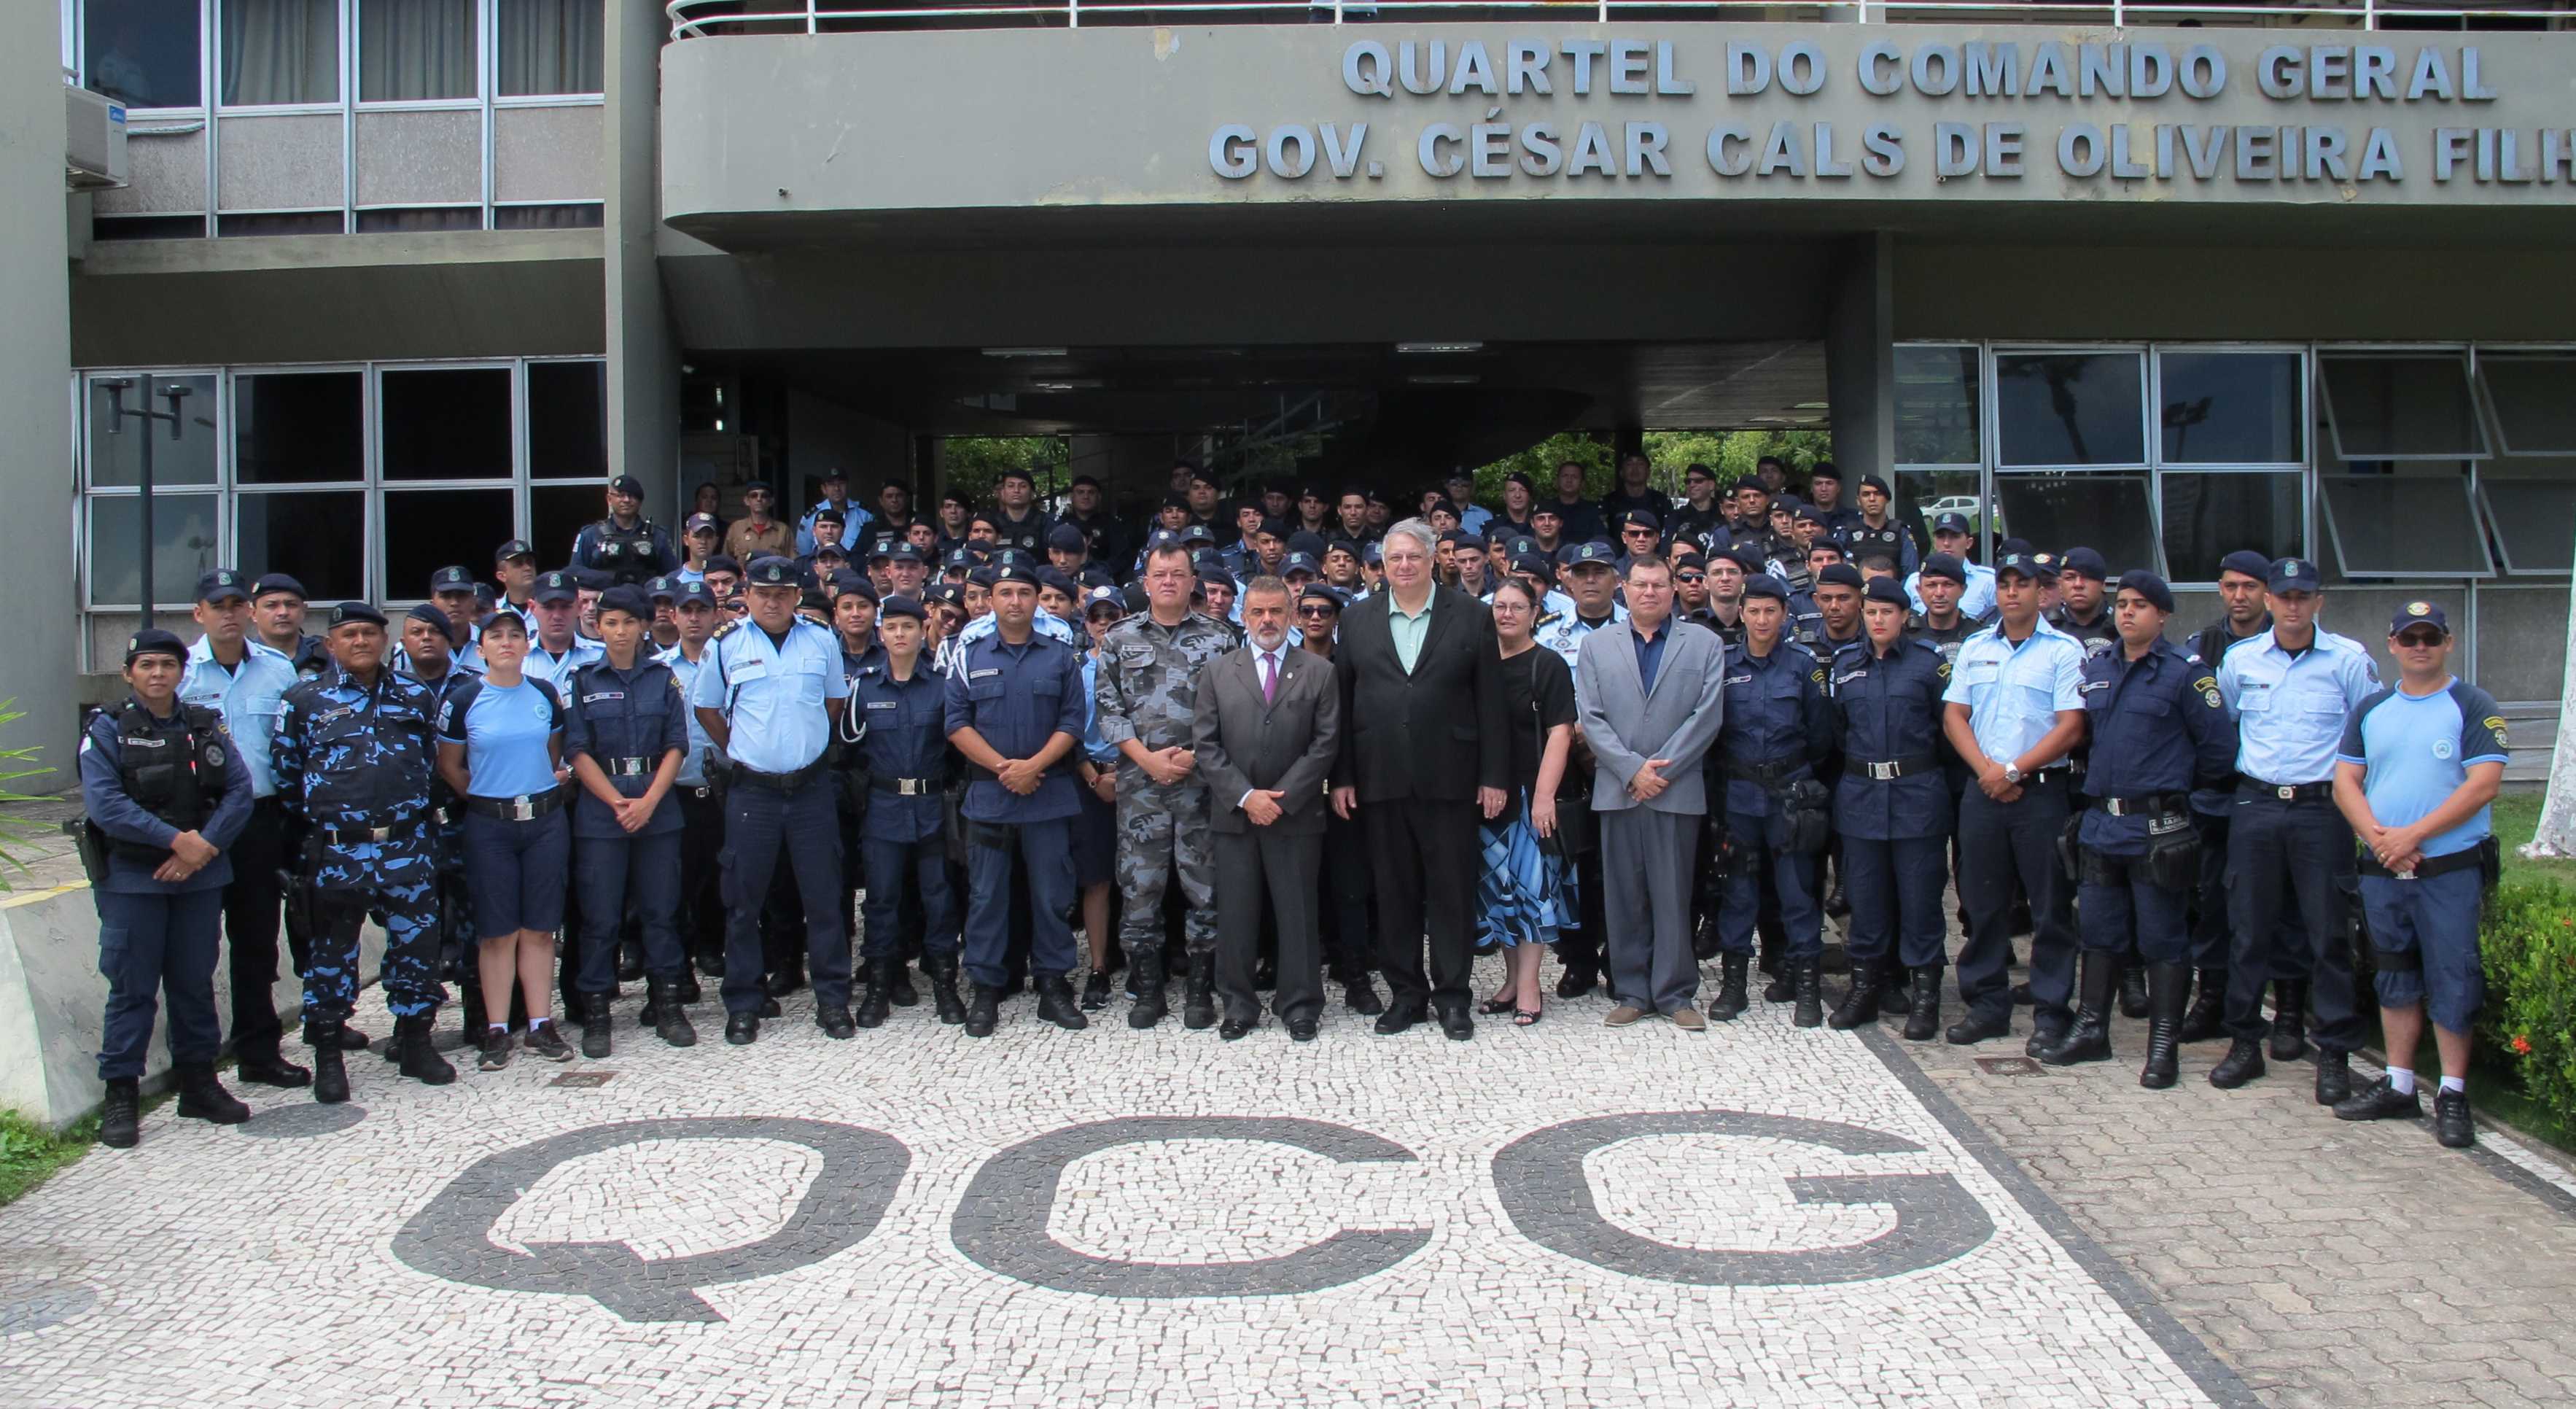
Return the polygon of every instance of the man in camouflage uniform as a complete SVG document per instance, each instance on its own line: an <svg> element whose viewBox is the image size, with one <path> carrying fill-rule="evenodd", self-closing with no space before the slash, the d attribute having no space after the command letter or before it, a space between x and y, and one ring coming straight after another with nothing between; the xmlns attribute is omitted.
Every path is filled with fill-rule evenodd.
<svg viewBox="0 0 2576 1409"><path fill-rule="evenodd" d="M427 817L434 753L431 691L384 664L389 642L385 615L364 602L345 602L332 609L326 641L334 662L329 670L286 691L271 746L278 792L290 820L290 849L314 908L311 960L305 975L306 1040L315 1050L314 1093L320 1103L346 1102L351 1094L338 1038L357 996L359 932L371 910L381 913L388 937L380 968L404 1074L434 1085L453 1080L454 1072L431 1048L431 1025L445 994L436 977L436 849Z"/></svg>
<svg viewBox="0 0 2576 1409"><path fill-rule="evenodd" d="M1118 751L1116 872L1124 903L1120 935L1137 997L1128 1019L1132 1029L1150 1028L1166 1014L1160 932L1165 891L1176 870L1187 905L1186 944L1190 964L1183 1022L1192 1030L1213 1026L1216 924L1210 794L1196 772L1191 745L1198 673L1235 646L1235 634L1223 623L1189 608L1195 573L1188 547L1178 535L1158 531L1146 550L1144 578L1149 610L1123 619L1102 637L1095 694L1100 739Z"/></svg>

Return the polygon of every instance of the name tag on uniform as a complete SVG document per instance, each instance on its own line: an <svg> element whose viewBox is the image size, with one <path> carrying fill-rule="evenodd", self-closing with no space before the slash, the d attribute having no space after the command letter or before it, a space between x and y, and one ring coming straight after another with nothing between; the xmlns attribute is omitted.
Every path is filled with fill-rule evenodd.
<svg viewBox="0 0 2576 1409"><path fill-rule="evenodd" d="M1862 669L1856 669L1846 673L1836 676L1833 683L1837 686L1862 677L1867 673Z"/></svg>
<svg viewBox="0 0 2576 1409"><path fill-rule="evenodd" d="M1972 680L1988 680L1998 675L2000 671L2000 663L1990 660L1977 660L1969 663L1965 668L1967 673Z"/></svg>
<svg viewBox="0 0 2576 1409"><path fill-rule="evenodd" d="M624 691L610 691L580 696L581 702L587 704L605 701L619 701L627 698Z"/></svg>
<svg viewBox="0 0 2576 1409"><path fill-rule="evenodd" d="M999 676L1003 673L999 667L989 667L970 671L968 677L970 681Z"/></svg>
<svg viewBox="0 0 2576 1409"><path fill-rule="evenodd" d="M2079 684L2079 693L2089 694L2110 688L2111 682L2104 680L2087 680Z"/></svg>
<svg viewBox="0 0 2576 1409"><path fill-rule="evenodd" d="M121 740L122 746L130 748L146 748L155 749L166 747L169 741L159 737L134 737Z"/></svg>
<svg viewBox="0 0 2576 1409"><path fill-rule="evenodd" d="M740 662L734 665L730 672L730 679L737 681L752 680L764 678L769 674L768 663L763 660L753 659Z"/></svg>
<svg viewBox="0 0 2576 1409"><path fill-rule="evenodd" d="M863 707L867 710L893 710L899 708L900 701L887 700L889 701L869 701Z"/></svg>
<svg viewBox="0 0 2576 1409"><path fill-rule="evenodd" d="M1730 686L1747 685L1751 683L1753 678L1750 673L1727 677L1722 682L1722 686Z"/></svg>

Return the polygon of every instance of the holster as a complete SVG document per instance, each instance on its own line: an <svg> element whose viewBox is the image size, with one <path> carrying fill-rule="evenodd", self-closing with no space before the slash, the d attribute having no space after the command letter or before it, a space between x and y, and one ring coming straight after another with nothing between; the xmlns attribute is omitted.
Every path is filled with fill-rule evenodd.
<svg viewBox="0 0 2576 1409"><path fill-rule="evenodd" d="M951 864L963 867L967 861L967 823L962 812L963 782L952 782L945 790L943 797L943 835L947 857Z"/></svg>
<svg viewBox="0 0 2576 1409"><path fill-rule="evenodd" d="M721 804L732 786L736 765L725 750L711 746L706 752L702 770L712 799Z"/></svg>
<svg viewBox="0 0 2576 1409"><path fill-rule="evenodd" d="M2185 811L2150 818L2148 852L2145 863L2150 884L2180 894L2190 894L2198 886L2201 850L2199 831L2189 812Z"/></svg>
<svg viewBox="0 0 2576 1409"><path fill-rule="evenodd" d="M62 830L73 842L84 874L93 890L103 887L107 872L107 847L105 835L86 815L66 820L60 824Z"/></svg>
<svg viewBox="0 0 2576 1409"><path fill-rule="evenodd" d="M1779 795L1782 806L1786 849L1805 856L1820 853L1830 845L1832 837L1830 795L1822 782L1811 776L1791 782Z"/></svg>
<svg viewBox="0 0 2576 1409"><path fill-rule="evenodd" d="M2055 846L2061 870L2069 882L2080 883L2086 874L2078 838L2083 813L2078 811L2069 816L2056 840Z"/></svg>

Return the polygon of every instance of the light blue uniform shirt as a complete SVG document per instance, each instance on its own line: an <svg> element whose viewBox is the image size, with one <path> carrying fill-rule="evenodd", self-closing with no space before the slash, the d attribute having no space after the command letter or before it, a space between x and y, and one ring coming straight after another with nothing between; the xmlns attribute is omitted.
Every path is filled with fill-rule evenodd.
<svg viewBox="0 0 2576 1409"><path fill-rule="evenodd" d="M276 793L270 743L284 692L299 681L290 657L246 635L244 659L239 666L229 671L214 660L209 644L202 636L191 646L178 689L179 700L218 711L237 743L236 754L247 766L255 800Z"/></svg>
<svg viewBox="0 0 2576 1409"><path fill-rule="evenodd" d="M1958 606L1961 615L1970 620L1982 621L1990 618L1996 609L1995 572L1984 564L1969 563L1965 565L1965 580ZM1919 590L1920 570L1906 576L1904 585L1914 611L1919 615L1928 610Z"/></svg>
<svg viewBox="0 0 2576 1409"><path fill-rule="evenodd" d="M2275 631L2246 639L2228 649L2217 671L2217 685L2239 727L2238 771L2253 782L2270 785L2303 785L2331 780L2348 715L2380 687L2369 652L2351 639L2318 629L2311 648L2295 656L2279 647Z"/></svg>
<svg viewBox="0 0 2576 1409"><path fill-rule="evenodd" d="M1611 615L1606 621L1596 624L1586 622L1577 611L1571 598L1566 597L1562 615L1553 620L1543 620L1534 630L1535 643L1554 652L1572 668L1577 665L1582 641L1601 627L1627 620L1629 614L1624 606L1614 601ZM1550 599L1554 600L1564 594L1551 592Z"/></svg>
<svg viewBox="0 0 2576 1409"><path fill-rule="evenodd" d="M2085 650L2075 639L2041 619L2018 646L2004 637L2001 624L1977 632L1961 644L1943 700L1968 706L1974 738L1989 760L2007 764L2030 750L2056 726L2058 712L2083 709L2081 689Z"/></svg>
<svg viewBox="0 0 2576 1409"><path fill-rule="evenodd" d="M1105 766L1114 765L1120 756L1117 746L1106 741L1099 728L1099 718L1096 700L1096 690L1099 660L1096 652L1085 652L1082 663L1083 685L1086 701L1086 724L1082 738L1082 745L1086 755L1094 764Z"/></svg>
<svg viewBox="0 0 2576 1409"><path fill-rule="evenodd" d="M2351 718L2339 747L2338 760L2365 767L2364 789L2372 814L2383 826L2406 827L2433 813L2465 783L2470 765L2509 762L2506 728L2493 697L2452 677L2443 688L2421 698L2392 687L2371 695ZM2420 850L2428 858L2450 855L2477 846L2491 831L2491 808L2482 808L2462 823L2427 840Z"/></svg>
<svg viewBox="0 0 2576 1409"><path fill-rule="evenodd" d="M561 693L569 692L573 672L581 666L605 658L605 647L600 641L576 634L572 643L560 657L551 654L536 642L532 633L528 651L521 668L528 678L545 680ZM474 653L479 663L479 649Z"/></svg>
<svg viewBox="0 0 2576 1409"><path fill-rule="evenodd" d="M741 765L764 773L794 773L816 760L829 742L831 725L824 701L847 698L848 688L838 639L830 629L800 618L790 625L781 647L758 624L747 616L713 638L691 689L691 706L719 710L731 729L727 755Z"/></svg>
<svg viewBox="0 0 2576 1409"><path fill-rule="evenodd" d="M703 650L697 662L687 660L678 644L660 651L656 657L670 668L679 682L684 698L693 705L687 712L688 748L680 771L674 779L675 786L700 787L705 785L704 762L706 752L714 744L695 714L694 697L697 678L707 659L705 652L713 647L711 641Z"/></svg>
<svg viewBox="0 0 2576 1409"><path fill-rule="evenodd" d="M1492 512L1483 506L1471 503L1467 508L1457 511L1460 521L1459 526L1462 531L1482 538L1493 517Z"/></svg>
<svg viewBox="0 0 2576 1409"><path fill-rule="evenodd" d="M436 723L440 741L465 746L469 795L487 798L535 797L554 791L558 786L548 741L560 736L567 721L560 694L544 682L526 677L516 686L501 686L484 677L467 681L441 701Z"/></svg>

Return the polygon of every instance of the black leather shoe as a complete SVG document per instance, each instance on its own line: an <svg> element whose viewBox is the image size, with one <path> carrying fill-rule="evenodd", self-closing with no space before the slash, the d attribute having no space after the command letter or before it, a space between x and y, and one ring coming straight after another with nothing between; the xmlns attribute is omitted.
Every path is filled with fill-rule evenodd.
<svg viewBox="0 0 2576 1409"><path fill-rule="evenodd" d="M2208 1078L2211 1085L2220 1089L2234 1089L2265 1074L2265 1066L2262 1041L2249 1037L2237 1037L2232 1040L2229 1052L2211 1071Z"/></svg>
<svg viewBox="0 0 2576 1409"><path fill-rule="evenodd" d="M1088 974L1078 1005L1086 1012L1096 1012L1106 1008L1112 994L1110 975L1103 969L1095 969Z"/></svg>
<svg viewBox="0 0 2576 1409"><path fill-rule="evenodd" d="M1574 999L1589 993L1598 983L1597 969L1590 965L1567 965L1554 990L1560 999Z"/></svg>
<svg viewBox="0 0 2576 1409"><path fill-rule="evenodd" d="M997 989L979 982L971 986L964 1025L966 1035L973 1038L987 1038L993 1034L998 1024L999 993Z"/></svg>
<svg viewBox="0 0 2576 1409"><path fill-rule="evenodd" d="M724 953L720 947L699 952L695 960L696 971L703 977L721 979L724 975Z"/></svg>
<svg viewBox="0 0 2576 1409"><path fill-rule="evenodd" d="M856 1027L873 1029L882 1025L889 1018L891 998L890 964L871 965L852 1021Z"/></svg>
<svg viewBox="0 0 2576 1409"><path fill-rule="evenodd" d="M1935 965L1918 969L1913 972L1911 1003L1903 1033L1906 1041L1927 1042L1938 1035L1942 1008L1942 967Z"/></svg>
<svg viewBox="0 0 2576 1409"><path fill-rule="evenodd" d="M2035 1000L2027 981L2014 983L2009 991L2011 1005L2018 1007L2027 1007L2034 1006Z"/></svg>
<svg viewBox="0 0 2576 1409"><path fill-rule="evenodd" d="M1286 1025L1289 1036L1294 1042L1305 1043L1314 1041L1318 1033L1318 1022L1311 1018L1289 1020Z"/></svg>
<svg viewBox="0 0 2576 1409"><path fill-rule="evenodd" d="M2033 1054L2044 1064L2057 1066L2112 1059L2109 1037L2110 1015L2124 967L2113 953L2087 950L2081 957L2078 1009L2074 1021L2065 1027L2059 1039Z"/></svg>
<svg viewBox="0 0 2576 1409"><path fill-rule="evenodd" d="M241 1124L251 1119L250 1109L221 1086L210 1061L173 1066L179 1094L175 1112L181 1117L219 1124Z"/></svg>
<svg viewBox="0 0 2576 1409"><path fill-rule="evenodd" d="M765 975L763 986L764 993L773 998L784 998L805 986L802 973L793 969L782 969Z"/></svg>
<svg viewBox="0 0 2576 1409"><path fill-rule="evenodd" d="M2317 1054L2314 1097L2317 1104L2331 1107L2339 1104L2353 1095L2349 1053L2320 1049Z"/></svg>
<svg viewBox="0 0 2576 1409"><path fill-rule="evenodd" d="M694 1046L697 1040L695 1031L686 1014L674 982L667 979L648 979L648 997L655 1009L652 1026L658 1038L671 1047L684 1048Z"/></svg>
<svg viewBox="0 0 2576 1409"><path fill-rule="evenodd" d="M435 1013L424 1013L416 1016L398 1019L392 1046L398 1059L400 1075L437 1087L452 1083L457 1075L453 1066L437 1053L434 1043Z"/></svg>
<svg viewBox="0 0 2576 1409"><path fill-rule="evenodd" d="M107 1081L97 1138L102 1145L122 1149L134 1148L139 1140L139 1080L135 1078L118 1078Z"/></svg>
<svg viewBox="0 0 2576 1409"><path fill-rule="evenodd" d="M1374 1025L1375 1034L1382 1036L1400 1035L1425 1019L1425 1013L1418 1005L1404 1001L1397 1001L1390 1004Z"/></svg>
<svg viewBox="0 0 2576 1409"><path fill-rule="evenodd" d="M1441 1010L1437 1016L1444 1035L1452 1041L1466 1041L1474 1037L1475 1025L1465 1005L1454 1005Z"/></svg>
<svg viewBox="0 0 2576 1409"><path fill-rule="evenodd" d="M1784 959L1779 966L1779 970L1762 991L1763 1001L1770 1003L1780 1003L1792 1001L1796 995L1795 964Z"/></svg>
<svg viewBox="0 0 2576 1409"><path fill-rule="evenodd" d="M273 1052L258 1052L241 1056L237 1062L236 1075L239 1081L285 1089L302 1089L311 1083L311 1075L307 1069L284 1060L280 1054Z"/></svg>
<svg viewBox="0 0 2576 1409"><path fill-rule="evenodd" d="M1717 1021L1732 1021L1740 1017L1749 1005L1748 994L1749 974L1752 956L1744 953L1721 954L1721 982L1718 996L1713 999L1708 1011L1711 1019Z"/></svg>
<svg viewBox="0 0 2576 1409"><path fill-rule="evenodd" d="M2468 1099L2464 1091L2438 1090L2434 1102L2435 1129L2438 1143L2447 1148L2464 1149L2475 1144L2474 1123Z"/></svg>
<svg viewBox="0 0 2576 1409"><path fill-rule="evenodd" d="M2308 1052L2305 1025L2308 985L2306 981L2275 980L2275 1014L2270 1033L2269 1056L2275 1063L2295 1061Z"/></svg>
<svg viewBox="0 0 2576 1409"><path fill-rule="evenodd" d="M777 998L764 995L757 1011L757 1016L764 1019L775 1019L783 1016L783 1010Z"/></svg>
<svg viewBox="0 0 2576 1409"><path fill-rule="evenodd" d="M1368 974L1364 972L1354 977L1346 986L1346 1005L1350 1011L1363 1016L1377 1016L1385 1012L1385 1005Z"/></svg>
<svg viewBox="0 0 2576 1409"><path fill-rule="evenodd" d="M2223 969L2201 969L2196 974L2197 987L2181 1020L2176 1041L2187 1044L2208 1040L2224 1032L2224 1010L2227 971Z"/></svg>
<svg viewBox="0 0 2576 1409"><path fill-rule="evenodd" d="M1846 1030L1877 1022L1881 1008L1881 973L1877 964L1869 963L1855 968L1844 998L1826 1018L1827 1025L1837 1030Z"/></svg>
<svg viewBox="0 0 2576 1409"><path fill-rule="evenodd" d="M746 1046L756 1041L759 1032L760 1016L756 1013L734 1013L728 1015L724 1033L726 1042L731 1045Z"/></svg>
<svg viewBox="0 0 2576 1409"><path fill-rule="evenodd" d="M2127 957L2122 962L2118 985L2118 1010L2121 1016L2132 1019L2149 1017L2150 1007L2147 967L2142 959Z"/></svg>
<svg viewBox="0 0 2576 1409"><path fill-rule="evenodd" d="M2068 1016L2041 1014L2034 1017L2034 1032L2025 1044L2025 1055L2037 1059L2044 1052L2064 1042L2073 1025L2072 1018Z"/></svg>
<svg viewBox="0 0 2576 1409"><path fill-rule="evenodd" d="M2012 1029L2009 1011L1982 1011L1972 1008L1945 1030L1944 1037L1949 1044L1964 1046L2011 1035Z"/></svg>
<svg viewBox="0 0 2576 1409"><path fill-rule="evenodd" d="M1037 1017L1068 1031L1087 1030L1088 1020L1079 1009L1068 977L1059 975L1035 980L1034 985L1038 996Z"/></svg>
<svg viewBox="0 0 2576 1409"><path fill-rule="evenodd" d="M1257 1024L1252 1020L1227 1017L1221 1021L1218 1031L1221 1039L1229 1042L1239 1040L1253 1031Z"/></svg>
<svg viewBox="0 0 2576 1409"><path fill-rule="evenodd" d="M927 954L924 959L924 969L930 980L935 1014L939 1022L948 1025L961 1024L965 1018L965 1005L958 991L959 964L957 954L950 952Z"/></svg>
<svg viewBox="0 0 2576 1409"><path fill-rule="evenodd" d="M1256 990L1271 991L1276 989L1276 959L1270 956L1261 956L1256 958L1253 975L1253 985Z"/></svg>
<svg viewBox="0 0 2576 1409"><path fill-rule="evenodd" d="M818 1006L814 1023L829 1039L846 1040L855 1036L857 1027L848 1008L836 1005Z"/></svg>
<svg viewBox="0 0 2576 1409"><path fill-rule="evenodd" d="M692 1005L703 1001L703 993L696 974L684 964L673 987L677 1002L682 1005Z"/></svg>
<svg viewBox="0 0 2576 1409"><path fill-rule="evenodd" d="M2423 1113L2420 1091L2413 1088L2402 1094L2396 1091L2388 1078L2384 1075L2377 1082L2337 1103L2332 1110L2336 1118L2347 1121L2372 1121L2386 1119L2420 1119Z"/></svg>

